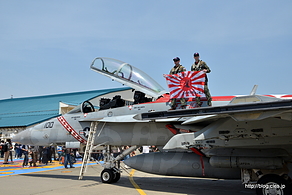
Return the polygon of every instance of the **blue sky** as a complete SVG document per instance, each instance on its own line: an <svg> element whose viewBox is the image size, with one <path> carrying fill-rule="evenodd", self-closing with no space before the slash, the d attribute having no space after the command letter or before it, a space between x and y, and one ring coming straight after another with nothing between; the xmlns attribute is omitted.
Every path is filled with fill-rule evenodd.
<svg viewBox="0 0 292 195"><path fill-rule="evenodd" d="M109 57L121 60L137 67L150 75L166 89L166 83L161 74L168 73L173 64L172 59L177 56L181 57L181 62L189 71L193 60L193 52L199 52L202 59L208 64L212 71L208 76L211 95L228 95L249 94L254 84L259 84L258 94L292 94L291 82L292 64L291 54L292 50L292 1L286 0L246 0L242 1L226 0L211 0L207 1L193 0L173 1L175 0L146 1L96 0L92 1L62 0L39 1L35 0L17 1L7 1L1 0L0 5L0 99L23 97L100 89L107 88L122 87L119 83L113 82L108 78L93 72L89 67L94 57Z"/></svg>

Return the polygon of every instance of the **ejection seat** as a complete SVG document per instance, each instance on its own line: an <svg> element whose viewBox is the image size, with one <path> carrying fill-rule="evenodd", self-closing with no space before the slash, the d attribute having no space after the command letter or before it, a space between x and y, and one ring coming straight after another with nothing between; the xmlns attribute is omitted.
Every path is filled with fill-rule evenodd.
<svg viewBox="0 0 292 195"><path fill-rule="evenodd" d="M87 113L94 112L95 111L94 107L89 101L85 101L84 103L83 101L82 108L83 113Z"/></svg>
<svg viewBox="0 0 292 195"><path fill-rule="evenodd" d="M125 106L125 100L122 99L120 95L116 95L111 101L109 98L101 98L100 103L100 110L108 109L111 108L115 108Z"/></svg>
<svg viewBox="0 0 292 195"><path fill-rule="evenodd" d="M151 102L152 100L152 98L149 98L145 97L145 93L144 93L140 91L135 91L134 96L134 104L138 104L142 103Z"/></svg>

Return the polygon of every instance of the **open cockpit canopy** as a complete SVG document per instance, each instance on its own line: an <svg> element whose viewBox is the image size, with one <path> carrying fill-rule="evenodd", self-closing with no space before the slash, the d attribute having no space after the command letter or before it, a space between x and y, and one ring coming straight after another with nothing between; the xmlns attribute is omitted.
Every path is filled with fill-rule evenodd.
<svg viewBox="0 0 292 195"><path fill-rule="evenodd" d="M153 79L148 75L139 69L127 63L115 59L102 57L99 57L94 59L91 65L91 69L103 75L110 77L110 78L130 87L136 90L144 92L146 94L156 98L165 93L167 92Z"/></svg>

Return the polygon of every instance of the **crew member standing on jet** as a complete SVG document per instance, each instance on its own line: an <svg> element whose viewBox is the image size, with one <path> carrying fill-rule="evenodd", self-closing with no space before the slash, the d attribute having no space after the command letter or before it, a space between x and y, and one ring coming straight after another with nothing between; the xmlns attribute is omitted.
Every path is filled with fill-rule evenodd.
<svg viewBox="0 0 292 195"><path fill-rule="evenodd" d="M174 66L170 71L169 75L176 74L186 71L185 67L183 67L180 63L180 59L179 57L175 57L173 60L175 65ZM171 110L175 110L176 108L176 98L172 98L174 99L171 99ZM180 98L181 105L182 109L185 109L186 107L186 102L185 98Z"/></svg>
<svg viewBox="0 0 292 195"><path fill-rule="evenodd" d="M199 53L194 53L194 56L195 62L191 67L191 71L204 71L205 73L209 73L211 72L210 68L208 66L204 61L200 60L200 58ZM212 99L207 85L208 83L208 81L207 74L206 75L205 79L204 92L205 93L207 100L207 104L210 106L212 106L212 102L211 104ZM196 101L198 106L200 107L202 104L200 98L201 97L196 97Z"/></svg>

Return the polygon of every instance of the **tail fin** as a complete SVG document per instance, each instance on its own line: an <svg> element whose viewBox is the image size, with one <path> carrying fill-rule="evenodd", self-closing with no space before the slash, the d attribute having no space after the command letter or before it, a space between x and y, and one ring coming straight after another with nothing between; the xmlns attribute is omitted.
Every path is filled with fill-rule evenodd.
<svg viewBox="0 0 292 195"><path fill-rule="evenodd" d="M258 85L254 85L254 86L250 94L251 95L255 95L258 87Z"/></svg>

